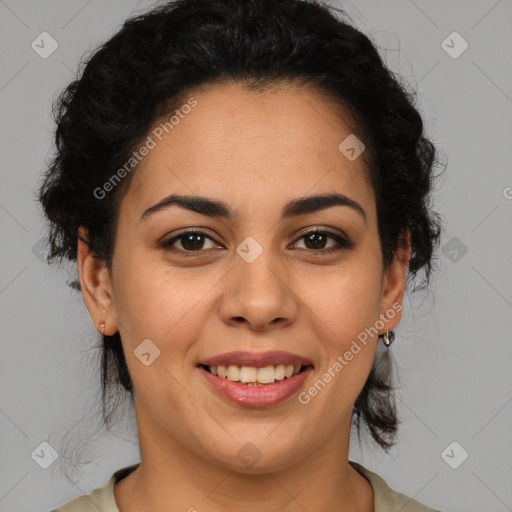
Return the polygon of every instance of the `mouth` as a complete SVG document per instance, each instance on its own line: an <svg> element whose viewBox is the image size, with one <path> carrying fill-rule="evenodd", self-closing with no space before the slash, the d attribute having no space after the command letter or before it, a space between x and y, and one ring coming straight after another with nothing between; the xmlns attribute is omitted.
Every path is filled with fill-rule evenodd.
<svg viewBox="0 0 512 512"><path fill-rule="evenodd" d="M279 405L289 400L303 387L308 376L313 370L313 365L282 365L259 367L250 367L234 365L214 365L198 364L197 369L206 382L210 391L214 391L216 395L239 407L265 408Z"/></svg>

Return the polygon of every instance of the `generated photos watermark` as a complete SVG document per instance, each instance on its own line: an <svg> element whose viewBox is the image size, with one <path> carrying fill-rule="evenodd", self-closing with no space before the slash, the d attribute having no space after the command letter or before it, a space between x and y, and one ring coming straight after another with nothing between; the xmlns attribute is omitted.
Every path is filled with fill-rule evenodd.
<svg viewBox="0 0 512 512"><path fill-rule="evenodd" d="M162 141L164 133L169 134L191 110L199 103L192 96L187 102L178 109L175 112L166 122L160 123L157 127L152 130L151 134L147 136L146 140L137 150L133 152L131 157L100 187L95 188L93 192L95 198L101 200L105 198L108 192L111 192L121 181L128 174L136 167L149 152L157 146L158 142Z"/></svg>
<svg viewBox="0 0 512 512"><path fill-rule="evenodd" d="M297 399L301 404L305 405L309 403L312 397L316 396L320 391L324 389L329 382L347 366L352 359L360 352L362 348L357 341L366 347L369 337L378 335L380 330L384 329L387 322L395 317L397 313L402 310L402 304L396 303L389 309L385 313L380 315L379 319L370 328L366 328L357 336L357 340L353 340L349 349L345 351L343 355L339 355L336 361L317 379L313 385L309 387L307 391L300 392Z"/></svg>

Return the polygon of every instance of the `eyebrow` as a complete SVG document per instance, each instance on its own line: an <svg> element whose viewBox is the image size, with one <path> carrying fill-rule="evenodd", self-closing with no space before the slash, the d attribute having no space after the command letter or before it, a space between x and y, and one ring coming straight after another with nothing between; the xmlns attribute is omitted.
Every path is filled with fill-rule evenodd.
<svg viewBox="0 0 512 512"><path fill-rule="evenodd" d="M147 209L142 214L139 222L144 221L158 212L165 210L174 205L206 216L224 218L232 221L238 217L237 213L230 208L226 203L201 196L196 196L171 194ZM280 218L285 219L316 212L325 209L336 206L345 206L352 209L361 215L366 223L367 219L366 213L360 204L344 195L336 193L330 194L315 195L299 198L290 201L283 207Z"/></svg>

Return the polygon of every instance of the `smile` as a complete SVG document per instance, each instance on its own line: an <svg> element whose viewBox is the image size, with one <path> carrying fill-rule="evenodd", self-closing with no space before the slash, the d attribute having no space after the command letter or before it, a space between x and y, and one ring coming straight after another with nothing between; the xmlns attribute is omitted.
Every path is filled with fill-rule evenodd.
<svg viewBox="0 0 512 512"><path fill-rule="evenodd" d="M206 366L207 370L214 375L227 379L231 381L249 385L266 385L271 384L277 381L283 380L299 373L305 367L302 365L287 365L282 364L278 365L270 365L260 368L250 366L228 365L216 365Z"/></svg>
<svg viewBox="0 0 512 512"><path fill-rule="evenodd" d="M196 367L200 373L207 381L216 394L239 406L256 408L275 406L284 402L296 394L313 368L312 365L303 366L285 365L269 366L261 368L234 365L224 366L216 366L200 365Z"/></svg>

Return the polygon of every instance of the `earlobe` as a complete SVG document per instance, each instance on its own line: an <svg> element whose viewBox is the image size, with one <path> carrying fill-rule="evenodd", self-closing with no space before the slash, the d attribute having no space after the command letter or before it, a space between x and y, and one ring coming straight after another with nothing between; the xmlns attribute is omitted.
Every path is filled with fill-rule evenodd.
<svg viewBox="0 0 512 512"><path fill-rule="evenodd" d="M400 239L399 245L394 260L385 272L381 303L381 315L388 316L386 313L393 309L393 315L386 326L386 330L393 330L398 324L401 317L401 307L399 312L396 313L397 305L402 305L404 295L407 282L411 252L410 233L408 229Z"/></svg>
<svg viewBox="0 0 512 512"><path fill-rule="evenodd" d="M89 246L86 228L80 227L79 231L77 253L77 261L78 271L83 299L93 322L96 328L107 335L113 335L117 330L117 323L115 313L111 283L110 275L105 261L96 258Z"/></svg>

